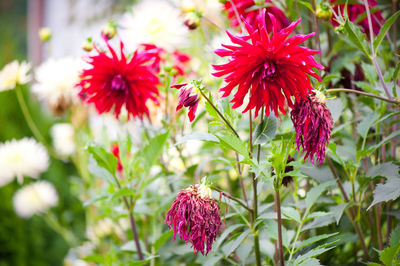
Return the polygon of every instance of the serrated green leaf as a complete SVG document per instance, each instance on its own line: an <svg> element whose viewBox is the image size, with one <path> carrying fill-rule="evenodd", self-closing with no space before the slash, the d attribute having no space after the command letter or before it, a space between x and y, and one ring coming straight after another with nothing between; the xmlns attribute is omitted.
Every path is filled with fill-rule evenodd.
<svg viewBox="0 0 400 266"><path fill-rule="evenodd" d="M174 232L171 230L164 233L154 242L153 246L155 250L156 253L165 243L167 241L171 238Z"/></svg>
<svg viewBox="0 0 400 266"><path fill-rule="evenodd" d="M299 244L296 248L296 252L303 248L308 246L316 242L326 239L330 237L338 234L338 232L334 232L336 233L327 234L323 234L312 237L309 238L299 243Z"/></svg>
<svg viewBox="0 0 400 266"><path fill-rule="evenodd" d="M147 264L154 258L159 257L157 256L151 256L143 260L139 261L133 261L129 262L129 265L132 266L138 266Z"/></svg>
<svg viewBox="0 0 400 266"><path fill-rule="evenodd" d="M367 177L374 178L380 176L380 177L393 178L400 178L399 171L399 167L392 162L388 162L388 163L379 164L374 166L370 168L366 174Z"/></svg>
<svg viewBox="0 0 400 266"><path fill-rule="evenodd" d="M277 127L277 120L275 116L273 115L268 116L270 117L265 117L261 123L257 125L254 134L253 138L254 140L254 145L264 144L268 142L269 140L273 139L276 133Z"/></svg>
<svg viewBox="0 0 400 266"><path fill-rule="evenodd" d="M322 248L318 247L309 251L306 253L302 255L298 256L294 262L295 265L298 265L308 259L313 258L335 247L332 247L334 246L327 248Z"/></svg>
<svg viewBox="0 0 400 266"><path fill-rule="evenodd" d="M112 196L112 200L119 199L120 197L127 196L133 196L135 195L135 191L134 190L127 187L124 187L115 192Z"/></svg>
<svg viewBox="0 0 400 266"><path fill-rule="evenodd" d="M373 115L368 115L364 117L362 121L357 125L357 131L360 136L364 139L367 137L368 132L372 126L379 117L379 114L375 113L371 114Z"/></svg>
<svg viewBox="0 0 400 266"><path fill-rule="evenodd" d="M351 42L360 50L366 55L369 57L367 58L371 58L365 46L365 34L362 33L361 30L350 21L347 18L346 21L344 25L344 28Z"/></svg>
<svg viewBox="0 0 400 266"><path fill-rule="evenodd" d="M392 232L390 236L390 246L394 246L400 244L400 226L396 226L398 227L393 231Z"/></svg>
<svg viewBox="0 0 400 266"><path fill-rule="evenodd" d="M306 213L310 210L315 203L316 201L327 188L333 184L333 182L326 182L324 183L312 188L307 194L305 201L306 205Z"/></svg>
<svg viewBox="0 0 400 266"><path fill-rule="evenodd" d="M169 136L169 131L166 132L158 135L152 138L149 142L143 149L140 153L143 160L143 165L148 172L150 169L154 164L156 160L158 160L165 145Z"/></svg>
<svg viewBox="0 0 400 266"><path fill-rule="evenodd" d="M247 229L247 230L243 232L235 239L227 243L222 247L222 251L224 254L224 255L228 257L231 253L235 251L242 242L248 235L250 233L250 229Z"/></svg>
<svg viewBox="0 0 400 266"><path fill-rule="evenodd" d="M219 142L228 148L237 152L247 159L250 159L248 150L247 145L238 138L236 136L230 135L226 135L222 136L216 135L216 137L221 141Z"/></svg>
<svg viewBox="0 0 400 266"><path fill-rule="evenodd" d="M375 51L378 49L386 34L392 25L400 15L400 11L397 11L396 13L392 15L389 19L387 19L383 26L381 28L373 43L373 44Z"/></svg>
<svg viewBox="0 0 400 266"><path fill-rule="evenodd" d="M373 201L367 210L376 204L382 202L386 202L390 200L394 200L400 197L400 178L390 178L383 184L378 184L375 189L373 193L374 197Z"/></svg>
<svg viewBox="0 0 400 266"><path fill-rule="evenodd" d="M214 118L218 120L220 120L220 118L217 111L216 111L208 101L205 102L205 107L208 114Z"/></svg>
<svg viewBox="0 0 400 266"><path fill-rule="evenodd" d="M310 10L310 11L314 13L315 12L310 2L308 1L299 0L298 3L302 4L304 6Z"/></svg>
<svg viewBox="0 0 400 266"><path fill-rule="evenodd" d="M103 147L92 145L91 145L87 147L88 152L91 154L96 161L99 166L105 169L113 175L115 174L117 167L117 158L112 154L106 151Z"/></svg>
<svg viewBox="0 0 400 266"><path fill-rule="evenodd" d="M217 249L222 243L226 238L227 236L237 229L246 225L242 224L236 224L231 226L230 226L225 230L224 231L220 236L217 241L215 245L215 249Z"/></svg>
<svg viewBox="0 0 400 266"><path fill-rule="evenodd" d="M337 224L339 224L339 222L343 214L343 213L348 205L348 203L344 203L342 204L336 205L331 208L330 211L333 215L335 217L336 223Z"/></svg>
<svg viewBox="0 0 400 266"><path fill-rule="evenodd" d="M385 248L380 254L380 259L384 264L385 265L399 265L395 262L397 261L397 263L399 259L398 256L400 252L400 242L399 244Z"/></svg>
<svg viewBox="0 0 400 266"><path fill-rule="evenodd" d="M282 210L282 214L288 218L294 220L298 223L302 222L301 221L300 215L298 211L295 209L291 207L282 207L281 210Z"/></svg>

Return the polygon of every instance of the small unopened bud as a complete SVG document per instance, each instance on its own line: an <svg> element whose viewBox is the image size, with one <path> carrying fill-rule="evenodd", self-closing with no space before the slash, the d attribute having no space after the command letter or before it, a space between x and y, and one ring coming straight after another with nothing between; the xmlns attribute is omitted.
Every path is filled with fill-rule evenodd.
<svg viewBox="0 0 400 266"><path fill-rule="evenodd" d="M88 52L92 51L93 47L92 39L90 38L87 39L87 40L83 42L82 47L83 50L87 52Z"/></svg>
<svg viewBox="0 0 400 266"><path fill-rule="evenodd" d="M115 36L116 32L116 24L111 19L108 24L104 26L103 27L101 32L106 38L110 40L111 39Z"/></svg>
<svg viewBox="0 0 400 266"><path fill-rule="evenodd" d="M316 16L321 19L326 20L330 20L332 16L332 10L328 3L322 2L318 5L318 6L316 10Z"/></svg>
<svg viewBox="0 0 400 266"><path fill-rule="evenodd" d="M201 15L197 12L190 12L185 15L185 19L184 24L191 30L193 30L197 28L200 24L200 19Z"/></svg>
<svg viewBox="0 0 400 266"><path fill-rule="evenodd" d="M46 42L51 39L52 36L50 28L46 27L44 27L39 30L39 37L42 42Z"/></svg>
<svg viewBox="0 0 400 266"><path fill-rule="evenodd" d="M344 25L340 25L336 27L335 27L334 31L339 34L343 34L345 32L344 27Z"/></svg>

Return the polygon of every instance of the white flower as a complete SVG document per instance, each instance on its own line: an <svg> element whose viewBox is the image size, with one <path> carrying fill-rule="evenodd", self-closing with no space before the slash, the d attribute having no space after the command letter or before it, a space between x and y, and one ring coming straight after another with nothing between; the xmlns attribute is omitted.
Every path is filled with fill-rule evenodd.
<svg viewBox="0 0 400 266"><path fill-rule="evenodd" d="M133 46L143 43L151 43L170 51L185 47L188 43L188 30L184 24L184 20L180 15L180 11L169 4L165 1L158 0L154 1L145 0L133 7L132 13L128 13L124 15L120 23L123 28L120 33L123 41L127 43L126 47Z"/></svg>
<svg viewBox="0 0 400 266"><path fill-rule="evenodd" d="M66 157L71 155L75 152L76 148L74 138L74 129L72 125L68 123L60 123L53 125L50 131L53 139L53 145L57 154Z"/></svg>
<svg viewBox="0 0 400 266"><path fill-rule="evenodd" d="M213 22L218 24L222 24L223 22L223 16L221 15L222 11L222 4L217 0L174 0L175 3L185 12L191 11L195 10L202 13L205 17Z"/></svg>
<svg viewBox="0 0 400 266"><path fill-rule="evenodd" d="M25 61L20 64L16 60L6 65L0 72L0 91L10 90L15 88L17 84L21 84L22 85L28 83L31 79L31 75L27 73L29 72L31 67L30 63L25 62Z"/></svg>
<svg viewBox="0 0 400 266"><path fill-rule="evenodd" d="M38 67L35 72L35 78L37 82L32 88L33 93L41 100L45 101L56 114L64 112L66 108L74 104L78 103L79 99L78 97L79 89L75 87L79 80L79 73L82 68L83 64L82 62L76 59L65 57L67 58L56 59L50 58Z"/></svg>
<svg viewBox="0 0 400 266"><path fill-rule="evenodd" d="M49 157L47 151L43 145L39 143L34 139L30 138L24 138L20 140L15 140L8 141L0 145L0 185L4 185L12 181L16 177L21 184L24 176L34 178L38 178L39 174L47 170L49 163Z"/></svg>
<svg viewBox="0 0 400 266"><path fill-rule="evenodd" d="M24 187L17 191L13 198L13 203L15 211L17 215L23 218L30 218L32 215L46 212L49 208L57 205L58 201L58 196L54 186L50 183L46 181L39 181Z"/></svg>

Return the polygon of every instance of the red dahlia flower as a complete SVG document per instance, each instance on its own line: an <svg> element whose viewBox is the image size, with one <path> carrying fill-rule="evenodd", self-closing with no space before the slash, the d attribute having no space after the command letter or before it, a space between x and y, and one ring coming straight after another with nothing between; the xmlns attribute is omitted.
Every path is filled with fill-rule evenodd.
<svg viewBox="0 0 400 266"><path fill-rule="evenodd" d="M317 64L312 55L321 53L298 45L314 35L314 33L306 35L295 35L289 38L288 37L301 20L300 19L281 30L277 31L275 18L271 15L273 30L270 37L267 30L264 17L267 13L264 11L263 15L258 18L258 25L254 27L247 23L245 23L249 35L241 36L234 36L227 32L232 42L237 45L221 45L227 49L219 49L214 52L221 57L230 57L229 62L225 64L212 66L217 72L212 75L219 77L226 75L225 80L228 84L219 90L225 93L221 97L226 97L231 94L232 90L238 85L238 89L233 98L233 109L242 105L245 97L249 92L249 102L243 113L254 108L256 117L260 108L264 105L266 114L268 117L271 108L278 116L278 109L285 114L285 97L289 106L293 106L291 97L293 96L298 100L307 96L312 90L309 75L321 81L320 77L314 72L312 68L323 69L323 65Z"/></svg>
<svg viewBox="0 0 400 266"><path fill-rule="evenodd" d="M177 84L170 87L172 88L176 88L180 90L178 98L179 102L178 107L177 105L176 111L180 110L183 107L188 107L189 111L188 116L191 123L195 118L195 115L200 98L199 94L195 92L192 93L193 90L198 90L193 86L186 83L185 83L183 84Z"/></svg>
<svg viewBox="0 0 400 266"><path fill-rule="evenodd" d="M157 97L159 93L156 86L160 83L157 76L149 65L154 58L155 53L151 51L135 51L130 60L127 59L123 51L123 44L120 40L120 46L121 52L119 58L114 49L109 45L108 40L104 38L111 55L107 55L106 52L100 50L95 47L97 54L87 58L87 62L93 67L83 70L80 76L81 80L77 85L81 87L80 95L83 95L85 99L88 103L93 103L99 113L108 112L112 109L117 119L124 105L128 113L128 119L130 116L143 118L144 113L148 116L149 112L146 104L147 100L151 100L158 103Z"/></svg>
<svg viewBox="0 0 400 266"><path fill-rule="evenodd" d="M317 92L317 94L309 96L306 100L302 99L296 102L291 114L291 118L296 132L296 141L298 150L301 146L306 151L305 160L309 157L312 163L314 163L314 153L320 165L324 160L326 147L329 143L330 134L333 126L333 121L331 113L325 104L325 98L321 93Z"/></svg>
<svg viewBox="0 0 400 266"><path fill-rule="evenodd" d="M232 3L228 0L224 5L224 9L227 10L228 17L231 21L231 27L238 27L240 24L237 18L236 12L234 7L236 7L237 12L239 16L243 17L249 24L255 27L257 26L257 18L260 14L260 10L256 9L251 10L256 6L254 0L232 0ZM289 25L289 19L285 15L283 11L276 7L272 6L272 3L270 0L266 0L265 3L271 5L262 9L271 14L277 19L276 26L278 30L279 30ZM272 29L272 22L269 16L265 16L267 29L269 33ZM234 6L232 6L233 2Z"/></svg>
<svg viewBox="0 0 400 266"><path fill-rule="evenodd" d="M174 241L176 238L176 234L180 234L180 239L191 243L195 253L200 251L203 255L207 255L212 250L212 244L215 240L218 234L221 224L221 218L219 214L219 206L217 202L211 198L211 190L207 187L203 185L191 185L190 187L179 192L176 199L167 214L165 221L174 232Z"/></svg>
<svg viewBox="0 0 400 266"><path fill-rule="evenodd" d="M368 20L366 16L366 10L364 4L348 4L347 9L349 20L358 24L362 27L363 32L369 36L369 25ZM385 20L379 10L372 10L378 6L377 0L368 0L369 7L371 11L371 16L373 32L376 36L379 32L381 27L385 21ZM329 0L334 5L334 9L337 15L339 15L339 11L342 16L344 16L344 12L345 4L335 4L339 0ZM330 19L333 26L339 26L338 22L334 18ZM365 18L359 21L360 16L365 16Z"/></svg>

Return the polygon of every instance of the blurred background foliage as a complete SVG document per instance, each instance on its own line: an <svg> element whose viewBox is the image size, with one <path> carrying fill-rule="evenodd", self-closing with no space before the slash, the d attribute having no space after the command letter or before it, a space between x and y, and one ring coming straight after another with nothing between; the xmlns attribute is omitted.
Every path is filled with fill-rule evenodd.
<svg viewBox="0 0 400 266"><path fill-rule="evenodd" d="M27 220L21 219L15 214L12 204L12 197L19 185L14 182L0 188L0 240L0 265L16 265L62 265L62 261L68 251L68 246L60 235L52 230L44 221L42 217L37 216ZM27 0L1 0L0 5L0 36L0 65L2 66L14 60L27 60ZM84 211L81 202L72 194L71 190L75 169L72 165L55 160L51 160L50 168L41 178L48 180L54 184L60 197L60 203L56 210L59 220L63 223L72 227L78 236L84 235L85 225ZM32 135L20 111L16 96L14 91L6 91L0 98L0 143L14 138L19 139ZM26 90L25 98L29 105L32 114L43 135L50 141L49 130L51 123L51 116L44 116L38 102L30 101Z"/></svg>

